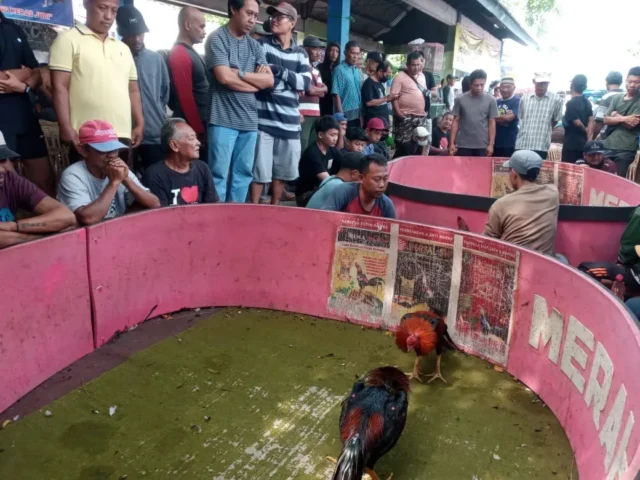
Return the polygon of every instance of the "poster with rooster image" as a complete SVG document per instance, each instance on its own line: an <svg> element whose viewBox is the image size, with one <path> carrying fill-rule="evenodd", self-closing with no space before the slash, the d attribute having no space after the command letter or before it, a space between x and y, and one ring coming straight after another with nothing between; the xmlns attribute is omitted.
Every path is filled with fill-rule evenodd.
<svg viewBox="0 0 640 480"><path fill-rule="evenodd" d="M520 253L508 247L503 247L478 238L465 237L463 241L462 260L460 267L459 287L452 301L457 305L455 319L447 322L452 337L459 346L499 365L506 366L507 361L513 309L513 295L517 287L516 280Z"/></svg>
<svg viewBox="0 0 640 480"><path fill-rule="evenodd" d="M400 225L398 241L396 270L391 311L391 318L395 324L399 324L401 318L408 313L418 311L433 311L446 317L449 301L454 251L454 233L417 225Z"/></svg>
<svg viewBox="0 0 640 480"><path fill-rule="evenodd" d="M549 184L556 185L559 191L561 204L572 205L582 205L584 174L584 168L576 165L545 161L536 181L537 184ZM513 191L509 181L509 172L507 168L503 167L504 159L494 159L493 163L491 193L491 198L499 198Z"/></svg>
<svg viewBox="0 0 640 480"><path fill-rule="evenodd" d="M338 230L332 270L331 292L328 302L329 311L338 315L344 315L348 320L372 323L381 325L385 316L385 300L388 283L392 283L392 270L390 266L390 254L392 250L392 228L397 229L397 225L374 219L352 217L345 218Z"/></svg>

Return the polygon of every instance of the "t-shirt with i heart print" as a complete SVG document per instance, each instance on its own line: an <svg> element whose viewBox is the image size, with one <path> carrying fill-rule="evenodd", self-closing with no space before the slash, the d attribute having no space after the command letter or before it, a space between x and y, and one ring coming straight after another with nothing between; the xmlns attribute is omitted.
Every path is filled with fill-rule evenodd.
<svg viewBox="0 0 640 480"><path fill-rule="evenodd" d="M189 171L185 173L178 172L168 167L165 161L161 161L154 164L145 171L143 178L143 184L147 186L153 194L158 197L162 206L171 206L204 203L215 203L219 201L219 197L213 183L212 175L207 164L199 160L195 160L190 165Z"/></svg>

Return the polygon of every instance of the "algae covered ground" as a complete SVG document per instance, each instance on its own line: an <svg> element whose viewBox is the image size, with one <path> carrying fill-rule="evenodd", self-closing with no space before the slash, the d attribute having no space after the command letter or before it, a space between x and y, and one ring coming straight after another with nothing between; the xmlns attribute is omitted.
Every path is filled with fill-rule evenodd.
<svg viewBox="0 0 640 480"><path fill-rule="evenodd" d="M381 365L396 365L409 372L414 358L399 351L390 337L381 332L342 323L271 311L227 309L216 313L193 328L133 356L129 361L63 398L0 431L0 478L8 480L103 480L168 479L248 480L329 479L333 467L324 457L339 455L338 426L341 399L349 390L356 376ZM395 449L378 463L376 470L383 480L393 471L395 480L455 479L466 480L577 478L570 446L556 418L525 387L477 358L446 352L442 372L450 383L414 384L406 430ZM431 373L436 359L425 359L422 370ZM109 407L117 407L112 416Z"/></svg>

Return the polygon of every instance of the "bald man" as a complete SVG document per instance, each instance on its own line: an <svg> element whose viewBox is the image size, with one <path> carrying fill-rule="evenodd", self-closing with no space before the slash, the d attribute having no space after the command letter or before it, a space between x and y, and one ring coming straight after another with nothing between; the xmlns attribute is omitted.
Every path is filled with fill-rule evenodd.
<svg viewBox="0 0 640 480"><path fill-rule="evenodd" d="M176 117L184 118L197 134L200 141L204 142L209 109L209 100L208 96L209 86L204 61L192 47L196 44L202 43L205 37L206 21L203 13L194 7L183 7L178 15L179 33L176 43L170 52L168 61L171 80L171 93L169 105ZM200 150L206 153L206 147Z"/></svg>

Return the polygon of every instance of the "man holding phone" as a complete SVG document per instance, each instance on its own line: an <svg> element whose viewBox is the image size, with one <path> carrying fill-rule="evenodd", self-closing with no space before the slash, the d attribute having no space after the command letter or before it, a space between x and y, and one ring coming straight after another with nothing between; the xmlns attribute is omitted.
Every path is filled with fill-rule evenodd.
<svg viewBox="0 0 640 480"><path fill-rule="evenodd" d="M605 157L616 162L618 169L618 175L625 177L629 167L634 161L638 147L638 137L640 133L640 66L630 69L626 81L626 94L621 94L613 98L610 106L604 118L604 124L608 126L604 133Z"/></svg>

